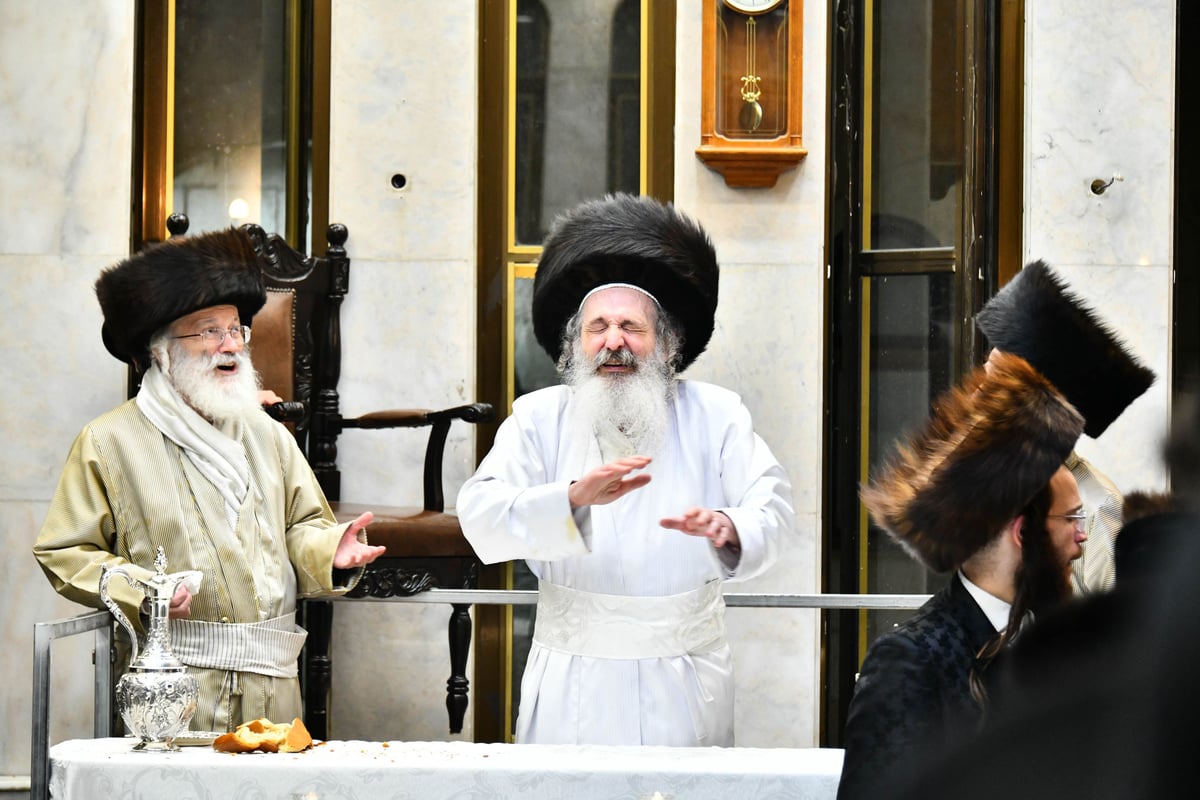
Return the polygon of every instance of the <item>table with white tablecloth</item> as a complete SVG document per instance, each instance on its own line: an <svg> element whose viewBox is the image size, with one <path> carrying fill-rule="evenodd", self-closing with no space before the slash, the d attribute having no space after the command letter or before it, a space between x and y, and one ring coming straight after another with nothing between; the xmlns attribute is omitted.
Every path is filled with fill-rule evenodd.
<svg viewBox="0 0 1200 800"><path fill-rule="evenodd" d="M192 798L274 800L436 800L442 798L600 799L669 800L810 799L835 798L841 767L841 749L693 748L491 744L459 742L394 742L328 741L301 753L221 753L209 747L185 747L176 752L132 751L133 739L68 740L50 748L50 795L57 800Z"/></svg>

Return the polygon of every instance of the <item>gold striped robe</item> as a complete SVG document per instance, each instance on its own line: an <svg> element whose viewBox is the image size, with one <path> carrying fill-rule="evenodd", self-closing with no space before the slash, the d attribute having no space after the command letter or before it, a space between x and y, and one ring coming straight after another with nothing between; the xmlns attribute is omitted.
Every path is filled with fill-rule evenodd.
<svg viewBox="0 0 1200 800"><path fill-rule="evenodd" d="M310 467L287 429L264 414L245 420L242 437L252 482L235 531L230 528L220 494L180 449L153 426L132 399L88 424L76 438L33 552L57 592L74 601L103 609L98 593L101 565L125 565L134 576L151 577L157 548L164 548L169 573L195 568L205 574L199 592L192 600L191 619L238 623L259 622L295 611L297 597L342 594L355 585L362 570L353 571L345 585L336 585L332 559L347 525L337 524ZM199 707L190 727L195 730L229 730L242 722L261 717L284 722L302 714L297 678L275 678L252 673L188 668L198 676L201 687ZM109 582L109 592L136 627L143 593L120 578Z"/></svg>

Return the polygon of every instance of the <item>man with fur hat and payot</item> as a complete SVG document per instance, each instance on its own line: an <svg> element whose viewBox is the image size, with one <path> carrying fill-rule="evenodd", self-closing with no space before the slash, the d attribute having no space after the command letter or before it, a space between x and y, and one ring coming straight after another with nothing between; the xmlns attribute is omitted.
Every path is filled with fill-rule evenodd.
<svg viewBox="0 0 1200 800"><path fill-rule="evenodd" d="M545 244L533 288L532 315L537 340L556 362L565 383L519 397L475 475L464 484L456 504L465 535L485 564L525 558L540 582L533 642L522 681L517 742L727 746L733 744L733 662L724 629L723 581L757 576L773 563L794 522L789 481L777 460L753 430L750 414L736 393L678 377L705 348L713 331L719 271L713 246L700 226L673 207L649 198L621 194L583 203L558 220Z"/></svg>
<svg viewBox="0 0 1200 800"><path fill-rule="evenodd" d="M975 320L992 348L1021 356L1052 382L1086 419L1085 434L1097 439L1124 410L1150 387L1156 375L1137 360L1098 316L1067 289L1063 281L1041 260L1028 264L980 311ZM1073 564L1073 581L1078 591L1088 593L1111 589L1115 579L1113 548L1115 538L1122 525L1122 494L1112 481L1074 451L1066 461L1077 482L1089 517L1083 557Z"/></svg>
<svg viewBox="0 0 1200 800"><path fill-rule="evenodd" d="M366 544L362 532L371 519L369 511L350 524L337 524L316 479L289 431L261 411L258 380L249 358L250 321L266 300L258 254L245 231L233 229L158 243L104 271L95 284L104 319L101 337L116 358L146 371L137 396L89 423L76 438L33 552L55 589L69 599L102 609L98 588L102 567L124 566L134 578L151 578L158 548L163 548L169 571L200 570L199 586L181 585L170 603L172 651L200 681L199 703L190 727L194 730L228 730L257 717L286 722L302 714L296 661L307 634L295 622L296 598L343 593L357 583L363 567L384 551ZM136 626L143 596L125 581L111 581L108 592Z"/></svg>
<svg viewBox="0 0 1200 800"><path fill-rule="evenodd" d="M862 664L849 709L844 736L844 758L839 799L881 797L900 786L930 760L978 730L987 701L986 665L1005 648L1031 613L1040 613L1070 599L1069 562L1081 554L1083 510L1073 477L1062 464L1083 429L1084 420L1049 381L1018 356L1005 353L939 398L923 431L895 451L860 494L874 521L928 568L938 573L955 572L947 587L935 594L914 616L873 642Z"/></svg>

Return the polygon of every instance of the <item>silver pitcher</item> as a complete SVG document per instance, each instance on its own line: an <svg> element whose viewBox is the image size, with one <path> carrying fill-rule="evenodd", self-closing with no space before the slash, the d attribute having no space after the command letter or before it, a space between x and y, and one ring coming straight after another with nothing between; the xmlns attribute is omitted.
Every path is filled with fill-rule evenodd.
<svg viewBox="0 0 1200 800"><path fill-rule="evenodd" d="M179 585L200 574L194 571L165 574L166 560L163 548L159 546L155 560L156 574L148 579L133 578L124 566L102 568L99 589L100 598L130 635L132 650L129 670L119 680L116 687L117 707L129 731L140 739L134 750L141 750L153 745L155 749L178 750L174 740L186 730L196 710L199 686L197 680L175 656L171 650L169 632L169 614L170 602ZM114 575L122 575L133 588L142 588L149 603L149 617L144 650L139 653L137 634L131 622L108 593L108 584Z"/></svg>

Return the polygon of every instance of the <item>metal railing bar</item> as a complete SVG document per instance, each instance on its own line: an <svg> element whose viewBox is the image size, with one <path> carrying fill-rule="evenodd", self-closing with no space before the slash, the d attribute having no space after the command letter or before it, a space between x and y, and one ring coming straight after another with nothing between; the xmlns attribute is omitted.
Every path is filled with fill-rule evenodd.
<svg viewBox="0 0 1200 800"><path fill-rule="evenodd" d="M30 792L31 800L45 800L49 795L48 781L49 777L49 694L51 659L51 644L54 639L95 631L95 663L94 734L99 739L111 734L111 707L112 665L110 660L112 649L112 615L107 611L96 611L69 618L34 624L33 701L34 705L31 729L31 759Z"/></svg>
<svg viewBox="0 0 1200 800"><path fill-rule="evenodd" d="M799 608L841 610L905 610L918 608L932 595L924 594L788 594L730 593L724 595L727 607L778 608ZM362 601L491 605L536 605L538 592L534 590L444 589L431 589L412 595L388 597L375 597L371 596L353 597L342 596L331 599Z"/></svg>

